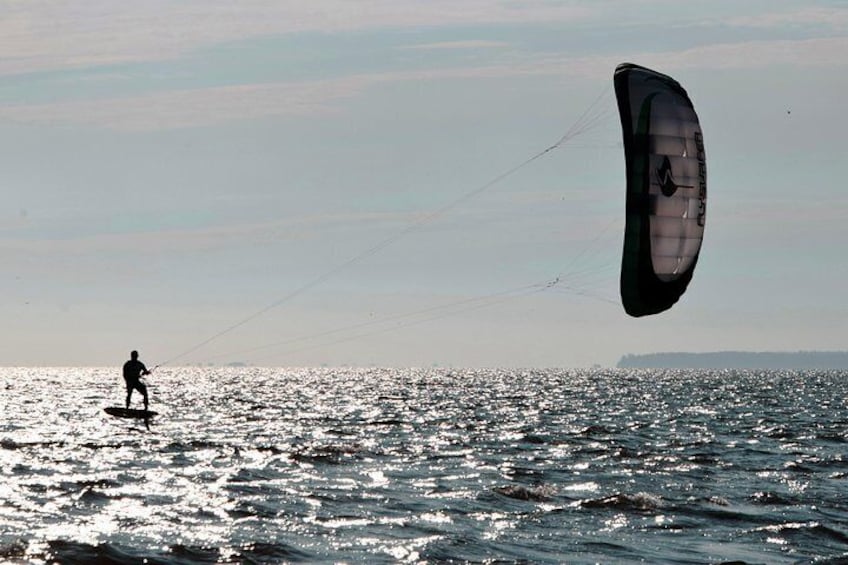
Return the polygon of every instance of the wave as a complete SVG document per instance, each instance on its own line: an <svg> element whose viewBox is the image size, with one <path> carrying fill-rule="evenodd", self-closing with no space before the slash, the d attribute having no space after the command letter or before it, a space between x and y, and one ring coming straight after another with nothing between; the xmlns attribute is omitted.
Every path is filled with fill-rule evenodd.
<svg viewBox="0 0 848 565"><path fill-rule="evenodd" d="M63 447L67 444L64 440L20 442L5 438L0 441L0 448L13 451L31 448L46 448Z"/></svg>
<svg viewBox="0 0 848 565"><path fill-rule="evenodd" d="M602 425L594 424L586 427L580 430L578 434L585 437L589 437L606 436L611 435L616 433L614 429Z"/></svg>
<svg viewBox="0 0 848 565"><path fill-rule="evenodd" d="M22 540L17 540L4 544L0 544L0 559L10 562L21 560L26 556L28 547L26 542Z"/></svg>
<svg viewBox="0 0 848 565"><path fill-rule="evenodd" d="M556 489L552 486L548 485L543 485L535 487L526 487L519 485L505 485L507 486L494 487L492 491L503 496L510 498L524 501L543 502L551 500L557 493Z"/></svg>
<svg viewBox="0 0 848 565"><path fill-rule="evenodd" d="M252 563L277 563L289 561L311 561L316 559L316 556L306 551L287 545L276 543L258 543L254 542L241 547L232 558L235 562Z"/></svg>
<svg viewBox="0 0 848 565"><path fill-rule="evenodd" d="M199 451L211 449L232 449L235 447L227 443L211 440L192 440L188 441L180 441L170 442L160 450L164 453L182 453L194 451Z"/></svg>
<svg viewBox="0 0 848 565"><path fill-rule="evenodd" d="M366 453L366 449L358 443L350 444L335 444L307 446L295 449L290 456L294 461L304 463L310 463L329 464L336 465L357 459Z"/></svg>
<svg viewBox="0 0 848 565"><path fill-rule="evenodd" d="M281 543L250 542L234 548L222 548L174 544L160 551L154 551L131 548L115 544L103 543L97 545L63 540L52 540L47 542L47 549L41 553L26 554L27 547L20 541L4 547L0 545L0 558L11 560L26 557L30 560L40 560L68 565L136 565L143 563L154 565L236 563L276 563L293 561L298 562L315 560L317 556L302 549Z"/></svg>
<svg viewBox="0 0 848 565"><path fill-rule="evenodd" d="M580 501L580 506L587 508L607 508L645 512L659 509L664 505L661 497L643 492L632 494L617 494L601 498L584 500Z"/></svg>
<svg viewBox="0 0 848 565"><path fill-rule="evenodd" d="M824 525L817 521L811 521L809 522L790 522L765 526L756 528L752 531L763 533L770 535L779 535L785 538L793 539L797 542L802 543L822 544L827 540L843 545L848 544L848 536L845 532L830 526Z"/></svg>
<svg viewBox="0 0 848 565"><path fill-rule="evenodd" d="M765 505L795 505L798 501L797 497L783 495L772 491L758 491L750 496L750 500L755 503Z"/></svg>

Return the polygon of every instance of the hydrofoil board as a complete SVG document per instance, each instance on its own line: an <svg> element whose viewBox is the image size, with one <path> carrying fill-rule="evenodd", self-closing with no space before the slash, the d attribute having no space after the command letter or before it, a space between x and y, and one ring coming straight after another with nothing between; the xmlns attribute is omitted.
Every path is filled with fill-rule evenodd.
<svg viewBox="0 0 848 565"><path fill-rule="evenodd" d="M106 407L103 411L113 416L124 418L149 418L157 415L157 412L148 410L130 409L119 407Z"/></svg>

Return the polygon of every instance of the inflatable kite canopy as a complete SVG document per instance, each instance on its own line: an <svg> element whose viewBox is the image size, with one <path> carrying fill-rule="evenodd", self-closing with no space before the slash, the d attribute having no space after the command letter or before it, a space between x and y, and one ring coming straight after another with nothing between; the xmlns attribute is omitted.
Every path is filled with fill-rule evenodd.
<svg viewBox="0 0 848 565"><path fill-rule="evenodd" d="M626 220L620 284L622 303L626 312L635 317L654 314L667 310L678 301L692 278L703 239L706 213L706 160L702 131L692 103L683 87L671 77L637 65L626 63L618 66L613 76L622 126L626 165Z"/></svg>

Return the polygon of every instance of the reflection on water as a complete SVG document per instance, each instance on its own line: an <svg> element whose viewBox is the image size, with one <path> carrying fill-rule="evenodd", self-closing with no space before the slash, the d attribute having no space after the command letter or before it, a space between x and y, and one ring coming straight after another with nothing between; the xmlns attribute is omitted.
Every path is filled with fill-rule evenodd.
<svg viewBox="0 0 848 565"><path fill-rule="evenodd" d="M170 563L317 561L379 562L465 560L527 560L543 562L718 562L724 560L787 563L848 554L848 488L846 376L835 373L678 372L340 369L165 369L148 378L152 408L160 413L146 430L143 422L109 417L102 408L123 403L123 383L116 369L0 369L3 418L0 422L0 560L77 562Z"/></svg>

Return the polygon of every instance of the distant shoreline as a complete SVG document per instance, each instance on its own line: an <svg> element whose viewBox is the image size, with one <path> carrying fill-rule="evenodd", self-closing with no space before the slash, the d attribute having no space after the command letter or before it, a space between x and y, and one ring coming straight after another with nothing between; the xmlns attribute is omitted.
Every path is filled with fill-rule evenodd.
<svg viewBox="0 0 848 565"><path fill-rule="evenodd" d="M629 354L622 356L617 365L618 368L659 368L716 369L848 369L848 351L810 351L788 352L763 352L721 351L719 352L695 353L680 352L674 353Z"/></svg>

